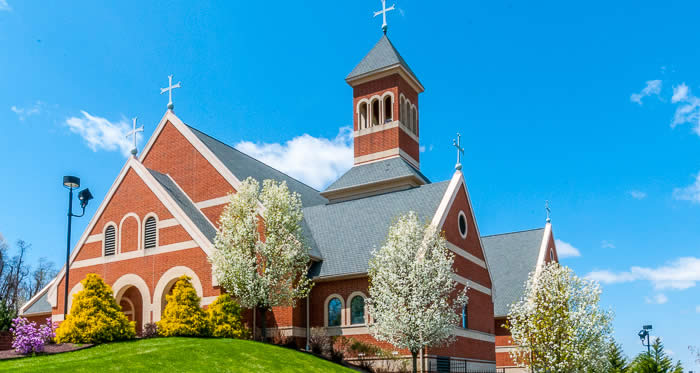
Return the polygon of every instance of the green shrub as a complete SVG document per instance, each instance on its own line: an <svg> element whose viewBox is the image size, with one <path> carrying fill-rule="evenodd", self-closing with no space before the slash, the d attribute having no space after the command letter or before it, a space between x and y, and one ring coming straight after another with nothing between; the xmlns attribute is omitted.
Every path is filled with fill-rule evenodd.
<svg viewBox="0 0 700 373"><path fill-rule="evenodd" d="M191 283L189 276L181 276L174 286L172 294L166 296L167 303L161 319L157 324L158 333L163 336L208 336L210 333L210 327L206 313L200 306L200 299Z"/></svg>
<svg viewBox="0 0 700 373"><path fill-rule="evenodd" d="M248 331L242 323L241 316L241 306L228 294L221 294L213 303L209 305L207 312L212 334L214 337L237 338L248 338Z"/></svg>
<svg viewBox="0 0 700 373"><path fill-rule="evenodd" d="M88 274L82 282L83 290L74 295L70 312L67 317L60 325L56 332L56 343L97 343L129 339L135 338L135 323L130 321L122 312L113 295L111 287L105 283L98 274Z"/></svg>

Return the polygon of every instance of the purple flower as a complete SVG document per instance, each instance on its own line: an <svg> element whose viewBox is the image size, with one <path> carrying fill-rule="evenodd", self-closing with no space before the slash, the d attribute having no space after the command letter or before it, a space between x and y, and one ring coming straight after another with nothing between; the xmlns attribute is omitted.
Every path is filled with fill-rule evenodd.
<svg viewBox="0 0 700 373"><path fill-rule="evenodd" d="M29 322L25 317L18 317L13 320L11 329L10 330L13 334L13 341L12 346L18 353L26 354L40 352L44 351L44 345L52 340L55 336L55 328L51 321L51 318L47 318L47 323L39 326L34 322Z"/></svg>

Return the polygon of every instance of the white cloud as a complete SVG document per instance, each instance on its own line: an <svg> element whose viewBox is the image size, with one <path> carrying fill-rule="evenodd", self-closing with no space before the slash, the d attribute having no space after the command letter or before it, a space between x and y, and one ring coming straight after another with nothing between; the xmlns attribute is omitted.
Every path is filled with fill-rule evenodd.
<svg viewBox="0 0 700 373"><path fill-rule="evenodd" d="M40 114L45 106L43 102L38 101L30 107L24 108L13 106L9 109L14 112L18 117L20 121L24 121L28 117L35 115Z"/></svg>
<svg viewBox="0 0 700 373"><path fill-rule="evenodd" d="M12 9L7 2L7 0L0 0L0 11L8 11L12 10Z"/></svg>
<svg viewBox="0 0 700 373"><path fill-rule="evenodd" d="M557 253L559 258L574 257L580 257L581 255L579 250L568 243L558 239L556 239L555 242Z"/></svg>
<svg viewBox="0 0 700 373"><path fill-rule="evenodd" d="M674 87L674 92L671 102L678 104L671 125L672 128L687 123L693 125L693 131L698 135L700 135L700 98L693 95L688 87L685 83L681 83L681 85Z"/></svg>
<svg viewBox="0 0 700 373"><path fill-rule="evenodd" d="M671 103L675 103L686 100L688 98L689 90L688 86L684 83L682 83L678 86L674 86L673 89L673 95L671 99Z"/></svg>
<svg viewBox="0 0 700 373"><path fill-rule="evenodd" d="M431 151L433 150L433 146L432 144L427 147L427 149L425 145L421 145L419 148L420 153L423 153L427 151Z"/></svg>
<svg viewBox="0 0 700 373"><path fill-rule="evenodd" d="M653 95L659 95L661 91L662 84L662 80L651 80L646 82L646 87L639 93L632 94L630 97L630 100L639 104L642 105L642 98Z"/></svg>
<svg viewBox="0 0 700 373"><path fill-rule="evenodd" d="M235 147L239 150L306 183L315 188L321 189L336 179L353 165L354 157L352 142L352 129L348 127L342 127L335 139L318 138L305 134L294 138L284 143L258 144L246 141L239 142Z"/></svg>
<svg viewBox="0 0 700 373"><path fill-rule="evenodd" d="M83 117L72 117L67 119L65 123L71 131L83 137L89 147L94 151L102 150L113 151L118 150L123 154L128 156L133 146L133 140L128 139L126 135L132 128L131 124L124 118L117 122L112 122L104 118L93 116L84 111L81 111ZM140 139L141 135L137 133L137 143Z"/></svg>
<svg viewBox="0 0 700 373"><path fill-rule="evenodd" d="M660 267L654 268L632 266L629 271L619 272L612 272L607 270L595 271L589 273L586 277L606 284L623 283L643 280L648 281L653 285L655 289L669 289L682 290L694 287L700 279L700 258L690 257L681 257Z"/></svg>
<svg viewBox="0 0 700 373"><path fill-rule="evenodd" d="M673 193L673 197L678 200L689 201L693 203L700 204L700 174L699 172L694 183L686 187L682 188L678 188L674 189Z"/></svg>
<svg viewBox="0 0 700 373"><path fill-rule="evenodd" d="M628 193L632 198L639 200L645 199L647 197L647 193L642 191L634 190L628 191Z"/></svg>
<svg viewBox="0 0 700 373"><path fill-rule="evenodd" d="M664 304L668 302L668 298L665 294L661 293L660 293L658 294L657 294L652 297L645 297L645 302L649 304Z"/></svg>
<svg viewBox="0 0 700 373"><path fill-rule="evenodd" d="M606 240L603 240L601 243L601 247L604 248L606 248L613 249L617 247L612 243Z"/></svg>

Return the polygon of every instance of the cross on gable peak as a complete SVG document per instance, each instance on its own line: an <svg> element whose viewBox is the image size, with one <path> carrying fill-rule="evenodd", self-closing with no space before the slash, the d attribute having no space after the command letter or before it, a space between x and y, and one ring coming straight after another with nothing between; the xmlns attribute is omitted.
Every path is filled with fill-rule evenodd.
<svg viewBox="0 0 700 373"><path fill-rule="evenodd" d="M383 16L383 20L382 29L384 34L388 33L387 32L388 27L387 22L387 18L386 16L389 11L395 10L395 4L388 8L386 6L386 0L381 0L382 4L382 10L374 12L374 17L376 17L381 14Z"/></svg>
<svg viewBox="0 0 700 373"><path fill-rule="evenodd" d="M168 76L169 82L168 87L164 88L161 88L161 92L159 93L163 94L168 91L169 97L168 110L173 111L174 109L174 105L172 99L172 91L177 88L181 88L181 82L179 82L173 85L172 82L173 78L173 74Z"/></svg>

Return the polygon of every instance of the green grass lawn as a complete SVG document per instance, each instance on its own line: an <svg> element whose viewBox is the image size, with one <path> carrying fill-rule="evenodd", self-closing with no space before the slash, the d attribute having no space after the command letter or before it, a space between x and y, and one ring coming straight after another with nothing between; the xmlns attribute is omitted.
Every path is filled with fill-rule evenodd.
<svg viewBox="0 0 700 373"><path fill-rule="evenodd" d="M308 354L277 346L244 340L181 338L171 337L114 343L101 345L83 350L52 355L23 358L14 360L0 361L0 371L27 372L110 372L117 371L171 373L176 372L353 372L354 371Z"/></svg>

